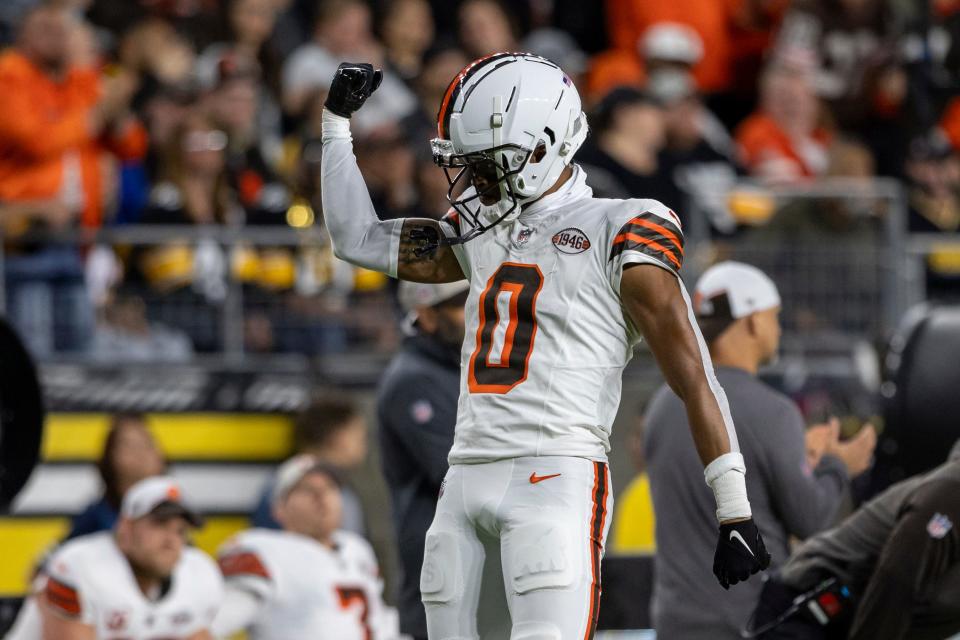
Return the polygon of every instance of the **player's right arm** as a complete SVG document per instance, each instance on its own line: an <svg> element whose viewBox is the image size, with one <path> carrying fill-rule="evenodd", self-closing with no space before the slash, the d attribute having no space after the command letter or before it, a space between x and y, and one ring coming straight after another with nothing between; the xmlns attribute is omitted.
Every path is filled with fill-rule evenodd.
<svg viewBox="0 0 960 640"><path fill-rule="evenodd" d="M353 264L407 280L422 282L450 282L464 279L464 274L450 245L441 245L430 251L422 251L425 241L442 238L440 223L434 220L413 218L382 221L378 218L353 153L349 118L379 85L381 75L368 64L342 63L334 77L323 114L321 187L324 218L336 256Z"/></svg>
<svg viewBox="0 0 960 640"><path fill-rule="evenodd" d="M211 626L211 630L216 637L230 637L252 626L259 617L265 604L264 600L255 594L243 588L228 583L225 589L223 601Z"/></svg>
<svg viewBox="0 0 960 640"><path fill-rule="evenodd" d="M228 637L250 627L260 616L268 600L276 588L273 576L256 550L232 539L218 554L218 564L224 579L224 598L210 627L214 637Z"/></svg>

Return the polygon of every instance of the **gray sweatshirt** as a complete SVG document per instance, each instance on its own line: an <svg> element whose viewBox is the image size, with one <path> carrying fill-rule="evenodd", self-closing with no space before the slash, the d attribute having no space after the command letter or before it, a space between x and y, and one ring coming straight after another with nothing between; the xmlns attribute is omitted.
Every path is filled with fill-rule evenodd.
<svg viewBox="0 0 960 640"><path fill-rule="evenodd" d="M702 464L695 449L683 402L665 386L656 393L646 413L644 447L656 517L657 552L652 613L659 639L684 640L739 638L739 632L755 606L762 585L758 575L725 591L711 572L717 539L716 503L711 490L704 482ZM772 559L772 568L784 563L789 555L789 536L804 539L832 524L848 479L845 467L838 459L826 455L814 471L806 465L803 417L790 399L743 370L719 367L716 372L727 396L747 470L746 483L753 514Z"/></svg>

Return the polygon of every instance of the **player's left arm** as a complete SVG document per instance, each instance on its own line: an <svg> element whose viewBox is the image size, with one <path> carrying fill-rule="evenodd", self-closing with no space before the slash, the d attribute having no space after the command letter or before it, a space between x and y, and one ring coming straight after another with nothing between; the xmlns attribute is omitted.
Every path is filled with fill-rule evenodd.
<svg viewBox="0 0 960 640"><path fill-rule="evenodd" d="M41 611L43 640L96 640L96 628L76 620L66 619L53 612L43 605Z"/></svg>
<svg viewBox="0 0 960 640"><path fill-rule="evenodd" d="M670 388L684 401L697 451L705 467L717 458L734 450L718 398L708 378L705 364L709 364L709 355L699 342L695 325L689 320L689 310L681 289L682 285L675 275L657 266L643 263L625 265L621 283L621 297L628 314L643 334Z"/></svg>
<svg viewBox="0 0 960 640"><path fill-rule="evenodd" d="M621 300L629 316L645 337L668 385L684 402L696 448L705 468L705 477L717 500L717 517L720 522L720 539L715 558L714 571L724 588L747 578L769 564L769 555L753 522L744 479L745 467L738 445L725 395L715 376L707 347L695 322L689 300L681 282L675 272L648 262L635 262L624 265L620 283Z"/></svg>
<svg viewBox="0 0 960 640"><path fill-rule="evenodd" d="M209 631L204 629L197 632L188 637L187 640L213 640L213 637Z"/></svg>

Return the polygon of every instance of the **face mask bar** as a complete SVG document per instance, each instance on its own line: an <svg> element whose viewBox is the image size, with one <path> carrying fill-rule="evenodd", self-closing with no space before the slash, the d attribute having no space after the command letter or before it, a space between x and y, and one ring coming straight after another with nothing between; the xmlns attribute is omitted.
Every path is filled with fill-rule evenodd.
<svg viewBox="0 0 960 640"><path fill-rule="evenodd" d="M523 171L532 155L530 150L515 144L502 145L475 154L454 154L452 141L437 138L431 141L434 162L444 170L449 184L447 198L452 207L466 220L470 223L471 229L464 234L451 238L440 238L439 243L452 245L465 243L488 231L516 211L521 205L509 179ZM475 167L485 164L495 169L496 176L482 192L477 192L466 198L456 198L454 194ZM493 221L485 224L481 217L482 197L488 194L496 194L498 203L506 196L510 204L509 208ZM514 160L515 169L510 170L506 160L500 152L505 150L512 150L518 152L514 159L523 154L523 160L518 163ZM476 209L472 210L468 205L477 201ZM496 162L498 154L503 160L503 164ZM455 174L451 175L453 169L459 169Z"/></svg>

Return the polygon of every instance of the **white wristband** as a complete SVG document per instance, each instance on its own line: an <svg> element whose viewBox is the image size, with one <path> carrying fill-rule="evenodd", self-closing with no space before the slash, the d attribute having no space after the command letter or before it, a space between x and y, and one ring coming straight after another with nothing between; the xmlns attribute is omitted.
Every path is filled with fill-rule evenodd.
<svg viewBox="0 0 960 640"><path fill-rule="evenodd" d="M350 119L337 115L325 108L322 113L322 128L321 141L325 142L336 139L344 139L352 142L352 137L350 127Z"/></svg>
<svg viewBox="0 0 960 640"><path fill-rule="evenodd" d="M752 513L747 496L745 481L745 474L746 470L742 453L732 452L720 456L714 460L705 468L704 473L706 482L714 492L717 506L716 514L718 521L723 521L751 517Z"/></svg>

